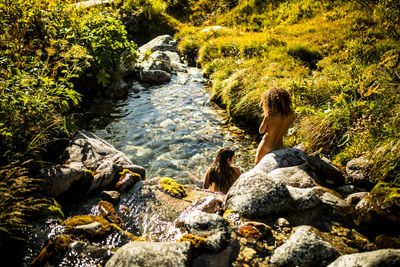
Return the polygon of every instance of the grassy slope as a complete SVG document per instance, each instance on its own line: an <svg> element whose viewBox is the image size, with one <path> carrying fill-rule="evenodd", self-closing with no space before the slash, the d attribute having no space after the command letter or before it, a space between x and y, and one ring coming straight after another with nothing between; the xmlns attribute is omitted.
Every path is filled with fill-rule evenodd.
<svg viewBox="0 0 400 267"><path fill-rule="evenodd" d="M198 63L210 78L211 82L210 89L214 99L225 107L233 117L242 119L255 126L260 123L262 112L258 105L261 94L272 86L282 86L292 92L298 116L294 125L285 141L289 145L303 142L308 152L319 150L329 155L338 163L344 165L350 159L364 155L373 159L374 165L371 171L373 181L385 180L394 181L399 180L400 147L399 114L400 110L398 64L400 43L398 38L385 23L384 15L364 8L353 1L332 1L325 3L303 0L294 0L287 3L273 5L262 3L267 1L239 1L239 5L229 11L214 17L199 27L188 26L176 35L181 41L181 50L189 56L198 55ZM223 30L203 32L200 30L214 24L226 26Z"/></svg>

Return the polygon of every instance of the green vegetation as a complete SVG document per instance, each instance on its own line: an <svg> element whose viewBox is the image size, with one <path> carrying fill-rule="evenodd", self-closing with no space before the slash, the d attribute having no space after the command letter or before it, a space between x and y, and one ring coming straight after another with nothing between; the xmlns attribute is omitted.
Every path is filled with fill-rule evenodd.
<svg viewBox="0 0 400 267"><path fill-rule="evenodd" d="M183 185L177 183L171 178L165 177L161 177L160 180L160 185L164 190L168 192L174 196L178 198L183 198L187 196L186 190L185 189Z"/></svg>
<svg viewBox="0 0 400 267"><path fill-rule="evenodd" d="M213 100L223 106L234 118L244 120L256 129L261 121L262 112L259 106L260 95L272 86L280 86L292 91L297 114L296 121L285 141L286 145L304 144L306 151L311 152L319 150L333 158L336 163L345 165L349 160L363 155L373 160L375 166L370 170L372 182L387 181L400 185L400 123L399 119L400 107L400 7L396 1L386 0L348 1L335 0L327 1L296 0L288 1L274 1L240 0L212 14L205 9L200 11L208 14L200 24L190 16L181 19L187 24L176 36L180 41L180 50L191 60L197 59L197 63L204 71L204 75L210 78L210 89ZM189 2L190 7L199 7L196 1L177 1L181 3ZM209 27L215 24L222 27Z"/></svg>
<svg viewBox="0 0 400 267"><path fill-rule="evenodd" d="M1 237L22 238L21 231L28 226L27 218L35 213L44 216L54 213L62 217L62 211L58 206L47 203L38 191L38 180L31 178L42 157L46 144L62 132L69 134L74 127L71 112L77 107L84 96L89 94L88 85L95 84L99 91L118 78L118 71L122 68L129 69L136 58L136 45L127 39L127 33L119 17L119 12L111 7L102 6L87 8L78 8L73 4L77 1L45 0L21 0L9 1L0 1L0 158L1 172L0 178L1 188L0 199L1 227ZM28 159L35 160L27 167L17 163Z"/></svg>

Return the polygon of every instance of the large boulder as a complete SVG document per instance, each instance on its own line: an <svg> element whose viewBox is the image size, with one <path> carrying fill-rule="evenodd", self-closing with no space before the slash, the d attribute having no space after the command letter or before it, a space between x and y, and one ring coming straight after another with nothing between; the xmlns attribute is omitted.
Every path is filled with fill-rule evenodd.
<svg viewBox="0 0 400 267"><path fill-rule="evenodd" d="M183 266L181 267L189 266L191 257L191 248L189 242L173 243L175 242L132 242L121 247L110 259L105 266L110 267L135 266L139 267L168 266Z"/></svg>
<svg viewBox="0 0 400 267"><path fill-rule="evenodd" d="M357 187L359 187L367 189L371 189L373 185L370 181L369 173L368 171L371 166L372 166L372 162L364 157L359 157L361 158L356 158L349 161L346 165L346 174L347 172L349 182Z"/></svg>
<svg viewBox="0 0 400 267"><path fill-rule="evenodd" d="M324 240L316 234L319 231L309 226L301 226L294 230L294 231L286 243L275 249L270 261L277 266L323 266L331 262L341 255L332 245Z"/></svg>
<svg viewBox="0 0 400 267"><path fill-rule="evenodd" d="M304 165L292 166L294 167L279 168L274 170L269 173L269 176L273 177L278 180L283 181L287 185L294 187L301 188L310 188L316 185L314 178L315 176L307 165L303 164Z"/></svg>
<svg viewBox="0 0 400 267"><path fill-rule="evenodd" d="M360 266L367 267L383 267L400 266L400 249L383 249L379 250L368 252L359 253L341 256L327 266L332 267L340 267L344 266L349 267L356 267Z"/></svg>
<svg viewBox="0 0 400 267"><path fill-rule="evenodd" d="M255 172L268 173L275 169L294 166L304 164L308 158L306 154L302 151L298 149L294 148L282 148L284 149L275 150L270 153L264 156L261 160L252 170Z"/></svg>
<svg viewBox="0 0 400 267"><path fill-rule="evenodd" d="M152 52L159 51L163 51L178 52L177 45L177 41L173 39L170 35L162 35L155 38L139 48L139 50L140 54L144 54L148 51Z"/></svg>
<svg viewBox="0 0 400 267"><path fill-rule="evenodd" d="M73 187L83 194L99 188L105 187L117 178L119 173L124 169L128 169L139 174L144 180L145 176L145 170L141 167L133 164L129 158L123 153L117 150L105 141L93 134L85 131L79 131L73 138L68 146L65 150L62 157L63 165L57 165L41 170L41 176L43 179L43 191L48 195L55 197L70 190Z"/></svg>

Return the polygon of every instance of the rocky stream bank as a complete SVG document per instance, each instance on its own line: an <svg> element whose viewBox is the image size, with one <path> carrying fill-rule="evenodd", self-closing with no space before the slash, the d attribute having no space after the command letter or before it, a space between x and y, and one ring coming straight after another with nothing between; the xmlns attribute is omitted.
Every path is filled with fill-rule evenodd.
<svg viewBox="0 0 400 267"><path fill-rule="evenodd" d="M53 166L42 170L43 188L46 194L66 202L63 219L48 218L32 230L24 263L39 266L273 266L395 266L400 263L399 215L382 204L382 196L376 188L369 192L368 185L363 184L362 168L357 162L349 164L345 173L322 155L308 155L298 148L286 148L274 151L265 156L258 165L243 173L225 196L195 187L182 185L167 177L146 177L146 169L133 163L126 155L92 133L81 131L75 135L63 153L60 165ZM170 36L162 36L140 48L143 61L137 72L141 81L155 83L168 82L171 78L171 73L185 70L176 49L176 43ZM115 88L111 94L120 95L119 89Z"/></svg>

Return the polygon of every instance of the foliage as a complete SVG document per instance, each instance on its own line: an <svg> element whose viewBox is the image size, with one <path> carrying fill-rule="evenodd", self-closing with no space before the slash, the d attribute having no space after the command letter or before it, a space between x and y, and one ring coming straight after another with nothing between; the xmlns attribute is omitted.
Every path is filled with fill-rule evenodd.
<svg viewBox="0 0 400 267"><path fill-rule="evenodd" d="M217 31L204 31L206 23L198 27L185 27L175 36L180 39L181 51L197 61L204 71L204 75L210 78L209 86L213 100L223 106L234 118L243 119L256 128L263 117L258 105L261 94L272 86L281 86L291 91L297 111L297 118L294 125L290 130L285 144L303 144L308 152L319 150L332 157L336 162L344 165L352 158L366 156L373 160L375 165L371 172L372 181L396 181L400 179L398 140L400 136L399 106L400 102L400 69L399 16L399 6L396 1L385 0L347 1L336 0L326 1L294 0L290 1L239 1L237 5L224 13L215 15L212 20L225 27Z"/></svg>
<svg viewBox="0 0 400 267"><path fill-rule="evenodd" d="M14 162L6 166L0 167L0 236L2 240L14 239L16 238L23 239L22 231L29 226L29 220L33 214L47 207L48 203L45 199L36 197L35 196L38 192L39 188L37 179L31 178L28 174L28 170L26 166L28 162L22 163L18 162Z"/></svg>

